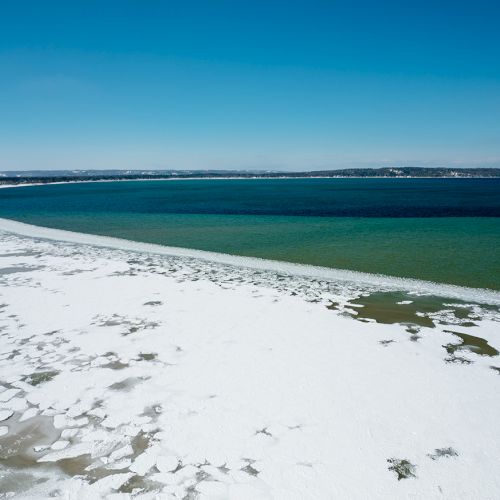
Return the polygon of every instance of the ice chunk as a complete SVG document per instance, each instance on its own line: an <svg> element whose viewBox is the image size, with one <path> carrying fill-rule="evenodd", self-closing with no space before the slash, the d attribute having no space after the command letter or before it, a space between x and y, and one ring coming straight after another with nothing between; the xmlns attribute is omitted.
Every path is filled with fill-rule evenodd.
<svg viewBox="0 0 500 500"><path fill-rule="evenodd" d="M68 429L64 429L61 434L61 438L66 439L70 438L75 437L78 432L79 432L78 429L72 428Z"/></svg>
<svg viewBox="0 0 500 500"><path fill-rule="evenodd" d="M4 391L0 393L0 402L7 402L19 393L22 391L18 389L11 388Z"/></svg>
<svg viewBox="0 0 500 500"><path fill-rule="evenodd" d="M137 457L130 468L131 471L135 472L139 475L144 475L155 465L156 461L156 454L149 450L148 450Z"/></svg>
<svg viewBox="0 0 500 500"><path fill-rule="evenodd" d="M173 456L159 456L156 461L156 465L157 469L161 472L170 472L175 470L179 466L179 461L177 457Z"/></svg>
<svg viewBox="0 0 500 500"><path fill-rule="evenodd" d="M113 470L117 470L128 469L132 463L131 459L126 458L113 463L109 463L106 468Z"/></svg>
<svg viewBox="0 0 500 500"><path fill-rule="evenodd" d="M64 415L59 414L54 416L53 423L54 427L57 429L65 427L69 427L69 419Z"/></svg>
<svg viewBox="0 0 500 500"><path fill-rule="evenodd" d="M87 415L91 415L96 417L99 418L104 419L106 416L106 414L103 409L99 408L95 408L87 412Z"/></svg>
<svg viewBox="0 0 500 500"><path fill-rule="evenodd" d="M112 452L109 458L113 461L122 459L123 458L131 455L134 453L133 449L130 445L126 445Z"/></svg>
<svg viewBox="0 0 500 500"><path fill-rule="evenodd" d="M92 490L94 490L100 494L104 494L112 490L117 490L130 479L133 475L132 473L123 473L119 474L113 474L105 477L99 480L92 484Z"/></svg>
<svg viewBox="0 0 500 500"><path fill-rule="evenodd" d="M35 408L30 408L24 412L19 420L19 422L24 422L24 421L34 417L38 414L38 410Z"/></svg>
<svg viewBox="0 0 500 500"><path fill-rule="evenodd" d="M50 447L46 445L41 445L39 446L34 446L33 449L36 453L38 453L46 450Z"/></svg>
<svg viewBox="0 0 500 500"><path fill-rule="evenodd" d="M91 404L89 403L78 403L70 408L67 412L67 416L71 418L77 417L78 416L86 412L91 409Z"/></svg>
<svg viewBox="0 0 500 500"><path fill-rule="evenodd" d="M14 412L11 410L0 410L0 421L4 421L8 419L12 416Z"/></svg>
<svg viewBox="0 0 500 500"><path fill-rule="evenodd" d="M18 381L11 384L15 387L24 390L25 392L29 392L33 390L34 389L33 386L23 381Z"/></svg>
<svg viewBox="0 0 500 500"><path fill-rule="evenodd" d="M94 458L99 457L103 457L109 454L116 446L120 444L121 441L117 439L109 439L109 438L104 441L98 442L94 442L91 456Z"/></svg>
<svg viewBox="0 0 500 500"><path fill-rule="evenodd" d="M59 440L52 444L51 449L54 450L61 450L65 448L69 445L69 441L65 440Z"/></svg>
<svg viewBox="0 0 500 500"><path fill-rule="evenodd" d="M176 474L165 472L160 472L162 473L157 473L150 476L149 477L151 480L170 485L175 484L180 481L180 479Z"/></svg>
<svg viewBox="0 0 500 500"><path fill-rule="evenodd" d="M8 408L14 411L20 411L18 412L25 410L28 406L26 399L21 397L14 397L4 404L4 407Z"/></svg>
<svg viewBox="0 0 500 500"><path fill-rule="evenodd" d="M56 462L56 461L68 458L73 458L87 454L91 453L94 447L94 443L79 443L70 447L50 453L38 459L38 462Z"/></svg>
<svg viewBox="0 0 500 500"><path fill-rule="evenodd" d="M69 417L59 414L54 416L54 424L53 422L54 427L58 429L66 427L80 427L88 424L89 421L87 417L82 417L78 419L67 418Z"/></svg>

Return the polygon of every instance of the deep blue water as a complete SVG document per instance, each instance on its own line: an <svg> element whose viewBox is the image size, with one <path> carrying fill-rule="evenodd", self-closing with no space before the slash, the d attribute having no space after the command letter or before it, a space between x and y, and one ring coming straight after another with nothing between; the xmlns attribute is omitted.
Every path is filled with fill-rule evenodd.
<svg viewBox="0 0 500 500"><path fill-rule="evenodd" d="M73 184L29 187L5 190L0 193L0 213L9 211L36 210L51 212L126 212L155 214L229 214L252 215L383 217L500 217L500 179L303 179L269 180L256 179L252 180L225 180L153 181Z"/></svg>

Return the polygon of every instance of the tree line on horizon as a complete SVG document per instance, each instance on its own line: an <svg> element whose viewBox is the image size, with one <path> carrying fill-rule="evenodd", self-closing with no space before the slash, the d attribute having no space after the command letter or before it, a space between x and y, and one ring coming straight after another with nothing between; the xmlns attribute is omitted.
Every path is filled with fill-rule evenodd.
<svg viewBox="0 0 500 500"><path fill-rule="evenodd" d="M67 182L111 180L140 180L197 178L201 179L206 178L301 178L327 177L362 178L406 178L410 177L435 178L500 178L500 168L461 168L439 167L384 167L380 168L358 168L327 170L320 170L296 172L276 171L220 170L139 170L135 171L127 170L89 170L81 171L77 170L57 171L7 171L0 175L0 184L15 184Z"/></svg>

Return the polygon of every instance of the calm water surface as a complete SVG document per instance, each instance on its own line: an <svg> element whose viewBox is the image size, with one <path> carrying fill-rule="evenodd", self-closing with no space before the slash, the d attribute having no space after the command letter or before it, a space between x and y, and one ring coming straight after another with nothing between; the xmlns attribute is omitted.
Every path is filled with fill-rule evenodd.
<svg viewBox="0 0 500 500"><path fill-rule="evenodd" d="M305 263L500 290L500 179L310 179L260 180L202 180L87 183L0 189L0 216L45 226L162 244Z"/></svg>

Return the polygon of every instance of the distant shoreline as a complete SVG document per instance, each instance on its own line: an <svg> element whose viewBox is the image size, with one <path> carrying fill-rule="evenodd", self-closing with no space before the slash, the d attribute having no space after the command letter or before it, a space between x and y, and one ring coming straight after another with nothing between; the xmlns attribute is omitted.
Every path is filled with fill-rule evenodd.
<svg viewBox="0 0 500 500"><path fill-rule="evenodd" d="M500 178L500 168L482 168L418 167L384 167L380 168L358 168L344 169L299 171L295 172L264 170L219 170L215 169L197 170L119 170L17 170L3 171L0 176L0 187L12 187L20 185L32 185L86 182L137 181L156 180L231 180L244 179L248 180L261 179L326 179L347 178L358 179L362 178L375 179L381 178L398 179L469 178Z"/></svg>
<svg viewBox="0 0 500 500"><path fill-rule="evenodd" d="M191 176L189 177L161 177L145 178L141 177L135 178L124 178L100 179L70 180L72 179L45 182L41 180L37 182L25 182L21 181L17 183L2 184L2 181L0 177L0 189L5 188L11 188L49 185L68 184L95 183L116 182L153 181L175 181L208 180L281 180L304 179L392 179L396 180L415 179L459 179L463 180L478 179L500 179L500 177L484 176L386 176L256 176L252 177L248 176Z"/></svg>

